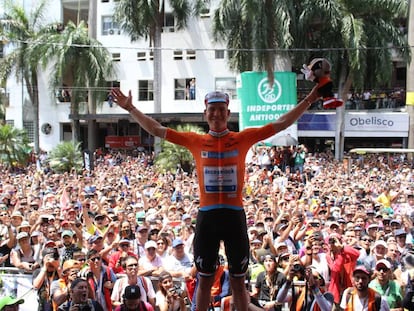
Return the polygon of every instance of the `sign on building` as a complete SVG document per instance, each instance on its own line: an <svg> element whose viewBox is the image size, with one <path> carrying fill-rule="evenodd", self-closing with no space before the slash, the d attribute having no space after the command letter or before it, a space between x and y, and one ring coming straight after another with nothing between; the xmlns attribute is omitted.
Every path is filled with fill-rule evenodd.
<svg viewBox="0 0 414 311"><path fill-rule="evenodd" d="M238 97L240 101L239 126L240 130L251 127L258 127L274 121L297 105L297 99L296 74L292 72L274 72L275 82L273 87L269 87L266 72L244 72L238 77L237 86Z"/></svg>

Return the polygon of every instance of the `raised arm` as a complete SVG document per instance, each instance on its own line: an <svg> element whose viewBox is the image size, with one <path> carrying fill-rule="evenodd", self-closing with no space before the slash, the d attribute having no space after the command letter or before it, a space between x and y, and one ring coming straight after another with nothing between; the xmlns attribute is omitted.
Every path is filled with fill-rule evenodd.
<svg viewBox="0 0 414 311"><path fill-rule="evenodd" d="M309 107L309 106L320 98L322 97L317 92L318 85L316 85L309 94L292 109L280 117L277 121L273 122L273 125L276 131L279 132L285 129L295 122Z"/></svg>
<svg viewBox="0 0 414 311"><path fill-rule="evenodd" d="M127 97L121 92L119 88L114 88L111 92L114 98L114 101L121 107L129 112L130 114L140 125L143 128L150 134L158 137L165 138L167 128L163 126L157 121L150 117L146 115L136 108L132 103L132 96L130 90Z"/></svg>

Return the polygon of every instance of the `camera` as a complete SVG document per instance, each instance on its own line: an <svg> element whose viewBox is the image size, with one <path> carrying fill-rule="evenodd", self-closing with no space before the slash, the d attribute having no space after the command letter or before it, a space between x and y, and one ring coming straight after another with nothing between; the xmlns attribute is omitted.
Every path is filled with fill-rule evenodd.
<svg viewBox="0 0 414 311"><path fill-rule="evenodd" d="M52 258L55 260L59 260L60 256L59 255L58 249L54 249L54 252L52 254Z"/></svg>
<svg viewBox="0 0 414 311"><path fill-rule="evenodd" d="M91 307L87 304L83 304L81 305L77 305L79 311L91 311Z"/></svg>
<svg viewBox="0 0 414 311"><path fill-rule="evenodd" d="M336 243L336 239L334 238L329 238L329 244L335 244Z"/></svg>
<svg viewBox="0 0 414 311"><path fill-rule="evenodd" d="M181 296L183 292L183 291L180 286L176 285L173 286L173 287L169 289L169 292L173 294L174 295Z"/></svg>
<svg viewBox="0 0 414 311"><path fill-rule="evenodd" d="M298 264L294 264L292 268L292 271L296 272L300 272L302 269L303 271L303 269L302 265Z"/></svg>

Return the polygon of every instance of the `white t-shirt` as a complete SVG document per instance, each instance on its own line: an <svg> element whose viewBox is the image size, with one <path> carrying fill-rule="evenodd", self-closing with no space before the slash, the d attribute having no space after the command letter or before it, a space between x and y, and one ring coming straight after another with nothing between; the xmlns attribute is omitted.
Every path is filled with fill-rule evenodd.
<svg viewBox="0 0 414 311"><path fill-rule="evenodd" d="M183 258L179 259L172 255L169 256L163 260L164 268L166 270L172 272L178 272L183 271L189 273L193 264L193 258L189 254L185 254Z"/></svg>

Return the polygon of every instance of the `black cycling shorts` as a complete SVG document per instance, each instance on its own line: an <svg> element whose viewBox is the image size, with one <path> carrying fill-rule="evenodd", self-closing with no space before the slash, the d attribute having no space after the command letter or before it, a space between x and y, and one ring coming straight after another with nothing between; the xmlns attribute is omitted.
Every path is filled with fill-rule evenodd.
<svg viewBox="0 0 414 311"><path fill-rule="evenodd" d="M224 241L226 255L230 274L235 277L243 277L248 268L249 248L249 242L247 232L246 218L244 210L217 209L206 211L199 211L197 217L196 230L194 240L194 258L195 264L201 276L209 276L213 275L216 269L220 241Z"/></svg>

